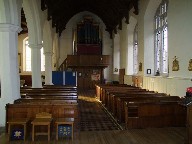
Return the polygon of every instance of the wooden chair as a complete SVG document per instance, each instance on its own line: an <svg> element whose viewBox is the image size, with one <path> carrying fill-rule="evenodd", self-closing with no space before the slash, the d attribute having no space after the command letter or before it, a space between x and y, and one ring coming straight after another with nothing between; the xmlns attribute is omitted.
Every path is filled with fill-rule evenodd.
<svg viewBox="0 0 192 144"><path fill-rule="evenodd" d="M37 114L36 115L35 119L31 122L32 126L32 141L34 141L34 137L37 135L47 135L48 137L48 141L50 141L50 127L52 120L52 114L50 114L46 112L42 112ZM35 126L47 126L48 130L47 128L47 132L35 132Z"/></svg>

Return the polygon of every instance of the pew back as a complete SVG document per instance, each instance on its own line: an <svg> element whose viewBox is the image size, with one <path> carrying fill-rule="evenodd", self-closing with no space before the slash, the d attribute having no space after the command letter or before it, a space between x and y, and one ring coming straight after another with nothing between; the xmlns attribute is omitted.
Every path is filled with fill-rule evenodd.
<svg viewBox="0 0 192 144"><path fill-rule="evenodd" d="M76 104L28 104L23 103L19 104L7 104L6 107L6 121L7 121L19 118L27 118L31 121L35 118L36 114L43 112L49 113L52 114L53 119L60 118L74 118L74 123L76 128L77 128L78 122L78 106L77 102Z"/></svg>

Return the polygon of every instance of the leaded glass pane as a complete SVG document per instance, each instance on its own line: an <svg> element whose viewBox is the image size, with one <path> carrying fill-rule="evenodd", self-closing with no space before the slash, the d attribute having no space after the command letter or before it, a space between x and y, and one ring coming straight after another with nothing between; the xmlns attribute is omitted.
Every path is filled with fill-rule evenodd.
<svg viewBox="0 0 192 144"><path fill-rule="evenodd" d="M155 17L155 71L159 70L161 74L162 73L168 73L168 36L167 19L167 2L166 0L162 2L157 10Z"/></svg>
<svg viewBox="0 0 192 144"><path fill-rule="evenodd" d="M136 24L134 32L133 47L133 73L136 74L138 73L138 27Z"/></svg>

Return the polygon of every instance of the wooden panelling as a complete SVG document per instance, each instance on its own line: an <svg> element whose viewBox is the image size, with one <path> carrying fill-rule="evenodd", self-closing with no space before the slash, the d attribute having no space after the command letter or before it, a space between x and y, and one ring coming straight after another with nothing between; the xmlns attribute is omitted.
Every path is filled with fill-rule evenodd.
<svg viewBox="0 0 192 144"><path fill-rule="evenodd" d="M186 78L170 77L164 77L158 76L154 77L148 76L144 76L143 79L143 88L150 90L166 93L169 95L177 95L181 97L185 96L186 90L186 88L191 86L191 82L190 78ZM126 83L128 83L127 81Z"/></svg>
<svg viewBox="0 0 192 144"><path fill-rule="evenodd" d="M119 69L119 82L120 84L124 84L124 81L125 69Z"/></svg>
<svg viewBox="0 0 192 144"><path fill-rule="evenodd" d="M115 119L121 123L125 122L126 128L139 128L158 127L185 126L186 116L186 111L185 107L182 106L178 103L181 103L182 99L178 96L168 96L164 93L156 93L153 91L146 91L145 89L141 89L137 87L129 86L124 86L118 85L120 86L112 85L97 85L96 88L97 96L99 99L99 96L102 103L109 111L113 115ZM99 90L99 86L100 86L100 92Z"/></svg>
<svg viewBox="0 0 192 144"><path fill-rule="evenodd" d="M99 44L77 44L77 55L82 55L89 54L93 55L91 54L96 54L100 55L102 52L102 50Z"/></svg>
<svg viewBox="0 0 192 144"><path fill-rule="evenodd" d="M60 118L65 118L70 117L75 119L75 126L77 126L78 122L78 106L77 102L76 104L33 104L35 103L31 104L22 103L20 104L7 104L6 107L6 121L8 121L12 119L23 118L29 118L27 119L32 120L34 119L36 114L42 112L46 112L52 114L53 118L53 119Z"/></svg>
<svg viewBox="0 0 192 144"><path fill-rule="evenodd" d="M102 69L85 68L78 68L80 69L76 69L77 73L77 84L78 88L83 89L93 89L95 88L95 84L97 84L101 83L103 78L102 77ZM95 73L93 72L95 72L100 75L100 80L96 81L97 80L92 80L91 76L93 76L91 75Z"/></svg>
<svg viewBox="0 0 192 144"><path fill-rule="evenodd" d="M110 62L109 63L110 57L109 55L68 55L67 58L67 67L105 67L109 66Z"/></svg>
<svg viewBox="0 0 192 144"><path fill-rule="evenodd" d="M192 134L192 105L189 105L187 108L187 125L186 123L187 129L187 133L186 144L192 144L192 136L191 138Z"/></svg>

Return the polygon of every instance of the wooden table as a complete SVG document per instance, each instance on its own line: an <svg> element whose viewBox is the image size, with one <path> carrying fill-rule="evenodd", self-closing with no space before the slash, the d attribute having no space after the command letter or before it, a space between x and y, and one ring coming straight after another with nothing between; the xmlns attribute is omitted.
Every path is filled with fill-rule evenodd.
<svg viewBox="0 0 192 144"><path fill-rule="evenodd" d="M36 118L31 122L32 126L32 141L34 141L35 134L36 135L47 135L48 137L48 141L50 141L50 127L52 119L53 118ZM41 132L35 133L35 126L47 126L48 128L47 132Z"/></svg>
<svg viewBox="0 0 192 144"><path fill-rule="evenodd" d="M9 139L10 141L11 127L11 126L16 125L23 125L24 129L24 142L26 138L26 134L27 124L29 120L26 118L22 118L20 119L14 119L10 120L7 122L8 126L8 131Z"/></svg>
<svg viewBox="0 0 192 144"><path fill-rule="evenodd" d="M74 118L59 118L55 120L56 128L56 140L58 140L58 134L59 136L58 131L58 126L63 124L63 125L67 124L65 125L71 125L72 127L72 136L71 137L73 141L74 129L73 130L74 125L73 127L74 123Z"/></svg>

